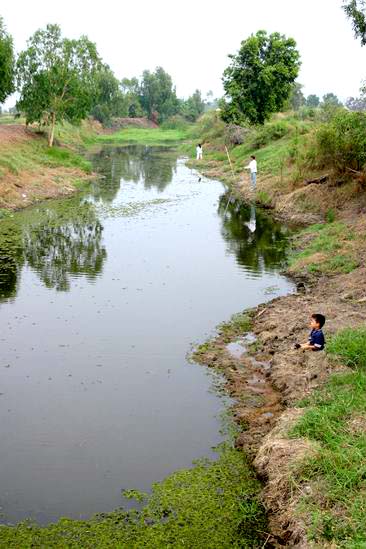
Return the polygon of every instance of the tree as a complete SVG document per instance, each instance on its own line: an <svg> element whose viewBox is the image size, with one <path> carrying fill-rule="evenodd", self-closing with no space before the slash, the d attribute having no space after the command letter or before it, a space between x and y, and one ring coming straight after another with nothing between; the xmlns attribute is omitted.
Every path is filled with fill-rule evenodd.
<svg viewBox="0 0 366 549"><path fill-rule="evenodd" d="M120 88L120 83L108 65L103 65L100 71L96 73L96 92L94 100L94 104L91 113L94 118L103 124L107 125L110 124L112 117L119 115L119 111L127 108L123 104L123 97Z"/></svg>
<svg viewBox="0 0 366 549"><path fill-rule="evenodd" d="M345 0L345 4L343 8L348 18L352 19L352 24L354 32L356 37L360 39L362 46L366 45L366 0Z"/></svg>
<svg viewBox="0 0 366 549"><path fill-rule="evenodd" d="M127 116L133 118L141 116L144 114L140 103L140 84L138 78L134 77L130 79L124 78L120 84L120 88L122 93L123 101L123 109L121 105L119 116Z"/></svg>
<svg viewBox="0 0 366 549"><path fill-rule="evenodd" d="M13 41L11 36L7 32L2 18L0 16L0 103L3 103L8 96L14 91L14 60Z"/></svg>
<svg viewBox="0 0 366 549"><path fill-rule="evenodd" d="M323 108L326 107L340 107L343 105L342 104L338 98L334 93L331 92L324 95L323 98L321 105Z"/></svg>
<svg viewBox="0 0 366 549"><path fill-rule="evenodd" d="M296 81L293 85L290 95L289 100L290 105L292 109L292 110L297 111L305 104L305 99L304 95L302 91L303 85L297 82Z"/></svg>
<svg viewBox="0 0 366 549"><path fill-rule="evenodd" d="M247 121L253 124L262 124L269 118L272 113L280 111L286 101L289 97L295 80L298 75L300 64L300 57L294 40L278 33L274 33L268 36L265 31L258 31L256 35L252 35L241 43L241 48L237 54L229 56L232 61L230 66L224 71L223 82L225 93L225 99L221 103L222 117L226 122L241 123Z"/></svg>
<svg viewBox="0 0 366 549"><path fill-rule="evenodd" d="M179 101L176 95L176 91L173 85L171 76L161 67L157 67L154 74L147 70L143 72L140 88L140 99L141 105L149 118L152 119L155 117L154 113L158 112L158 119L160 122L172 115L177 114L179 110Z"/></svg>
<svg viewBox="0 0 366 549"><path fill-rule="evenodd" d="M306 99L306 106L312 108L316 108L318 107L320 103L320 99L317 95L313 94L310 94Z"/></svg>
<svg viewBox="0 0 366 549"><path fill-rule="evenodd" d="M188 120L193 122L196 121L199 116L204 112L205 108L205 103L202 98L200 90L197 89L187 100L182 102L182 106L181 108L183 116Z"/></svg>
<svg viewBox="0 0 366 549"><path fill-rule="evenodd" d="M39 30L28 40L28 48L20 54L17 63L17 81L20 98L17 104L18 109L26 114L26 123L36 122L50 126L48 145L53 146L55 126L57 121L67 120L73 123L77 123L84 119L90 111L95 100L97 75L101 68L101 62L94 44L84 35L79 40L63 38L61 34L61 28L57 25L47 25L46 30Z"/></svg>

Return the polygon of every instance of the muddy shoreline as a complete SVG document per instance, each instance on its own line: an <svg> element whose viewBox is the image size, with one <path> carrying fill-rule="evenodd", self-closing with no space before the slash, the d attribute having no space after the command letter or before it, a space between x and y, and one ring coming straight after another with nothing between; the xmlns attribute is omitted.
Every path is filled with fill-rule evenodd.
<svg viewBox="0 0 366 549"><path fill-rule="evenodd" d="M302 277L295 293L269 301L243 313L248 317L248 327L244 330L238 330L234 323L228 323L223 331L219 326L217 336L197 349L194 355L196 361L221 372L226 380L226 390L235 402L232 408L233 416L241 431L236 440L236 445L248 455L257 474L263 485L262 500L268 514L271 537L267 542L276 547L286 546L309 547L306 519L298 513L298 504L308 487L304 485L294 487L290 482L292 466L317 451L308 440L289 438L288 433L304 412L296 404L324 383L332 373L346 369L330 363L326 354L294 350L294 343L307 341L309 317L315 312L323 312L327 318L325 332L328 337L343 328L366 322L366 276L365 261L361 261L359 267L350 273L331 276ZM309 214L292 216L271 207L273 216L282 221L304 225L320 221L319 216ZM245 201L252 198L249 190L238 181L233 184L233 193L238 198ZM231 343L236 351L246 334L252 334L256 339L241 354L229 352ZM204 175L219 177L219 173L212 174L203 169ZM287 271L289 277L299 283L299 279Z"/></svg>

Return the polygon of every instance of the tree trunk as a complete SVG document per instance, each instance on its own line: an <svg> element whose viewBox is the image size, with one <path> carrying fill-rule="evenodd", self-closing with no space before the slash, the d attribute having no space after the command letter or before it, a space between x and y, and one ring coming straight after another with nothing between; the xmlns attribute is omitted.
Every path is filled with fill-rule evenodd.
<svg viewBox="0 0 366 549"><path fill-rule="evenodd" d="M48 138L48 143L49 147L52 147L53 145L54 139L55 123L56 119L55 114L56 113L52 112L51 117L51 126Z"/></svg>

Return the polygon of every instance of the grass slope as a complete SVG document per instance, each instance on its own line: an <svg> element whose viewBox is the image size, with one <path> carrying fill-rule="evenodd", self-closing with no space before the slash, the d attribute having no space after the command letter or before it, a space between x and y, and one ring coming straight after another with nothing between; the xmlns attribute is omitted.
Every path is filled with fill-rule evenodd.
<svg viewBox="0 0 366 549"><path fill-rule="evenodd" d="M366 371L366 329L361 327L357 329L345 329L334 336L328 344L328 352L330 356L354 369L346 373L334 375L325 386L302 404L306 408L306 412L293 431L291 437L305 437L320 444L320 449L315 456L304 461L294 473L297 485L306 483L310 488L303 497L298 510L308 525L308 540L319 546L357 548L366 547Z"/></svg>

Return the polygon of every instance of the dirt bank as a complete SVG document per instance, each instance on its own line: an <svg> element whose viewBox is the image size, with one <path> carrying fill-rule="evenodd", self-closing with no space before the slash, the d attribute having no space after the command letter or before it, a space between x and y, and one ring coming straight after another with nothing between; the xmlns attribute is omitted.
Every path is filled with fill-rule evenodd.
<svg viewBox="0 0 366 549"><path fill-rule="evenodd" d="M86 161L82 159L71 149L60 147L48 150L45 136L37 133L25 125L0 125L0 208L13 210L26 207L41 200L66 196L75 192L82 182L87 181L91 176L91 171Z"/></svg>
<svg viewBox="0 0 366 549"><path fill-rule="evenodd" d="M242 448L249 454L260 477L264 481L263 501L269 514L273 543L307 547L304 518L297 512L297 505L306 486L292 486L291 481L291 469L295 461L300 460L315 449L308 441L288 438L286 434L303 412L295 406L297 402L323 383L335 369L328 361L326 354L293 350L294 342L307 340L309 316L316 311L321 311L327 316L326 331L327 337L343 327L356 326L366 322L366 268L362 266L351 273L331 278L323 277L315 285L307 286L301 291L289 296L278 298L249 312L251 326L250 330L256 337L256 341L248 345L246 352L238 356L233 356L227 345L243 337L243 331L230 324L212 341L202 346L194 356L201 363L218 369L223 372L227 380L227 389L236 402L233 408L234 417L243 429L237 440L237 446Z"/></svg>
<svg viewBox="0 0 366 549"><path fill-rule="evenodd" d="M292 295L275 299L248 312L251 325L238 330L234 322L219 330L216 338L200 347L194 356L197 361L222 371L227 379L227 391L235 398L233 413L242 430L237 440L237 446L243 448L250 457L263 485L262 499L268 513L271 530L271 543L276 546L311 547L307 534L310 516L301 513L299 501L311 489L305 481L295 482L292 473L294 466L317 451L316 444L306 439L292 438L287 435L304 412L296 404L326 382L330 375L341 368L330 363L326 354L294 350L294 343L307 341L309 319L312 313L321 312L326 315L325 333L328 337L343 328L364 325L366 321L366 214L366 194L358 192L357 181L351 180L339 186L331 177L323 184L309 184L279 190L278 179L267 176L259 180L257 202L263 204L263 198L269 198L266 206L271 208L275 217L288 222L304 225L318 223L331 228L335 223L326 224L327 213L332 207L340 230L338 242L323 241L324 251L313 251L289 270L289 275L296 275L299 290ZM206 163L202 170L206 176L223 179L231 185L233 195L247 202L253 201L254 196L250 189L247 174L242 173L230 178L222 162L215 161ZM353 263L339 271L313 268L314 264L325 265L326 249L333 246L337 259L347 252ZM315 236L309 233L294 241L294 247L306 247ZM249 330L257 339L251 343L245 342L245 334ZM246 347L245 352L238 354L238 341ZM312 272L308 268L311 259ZM311 207L315 201L317 208Z"/></svg>

